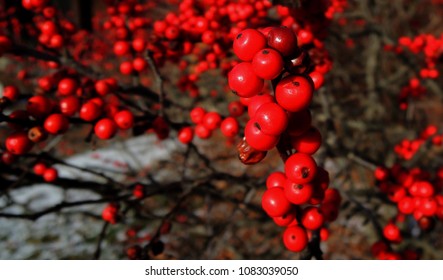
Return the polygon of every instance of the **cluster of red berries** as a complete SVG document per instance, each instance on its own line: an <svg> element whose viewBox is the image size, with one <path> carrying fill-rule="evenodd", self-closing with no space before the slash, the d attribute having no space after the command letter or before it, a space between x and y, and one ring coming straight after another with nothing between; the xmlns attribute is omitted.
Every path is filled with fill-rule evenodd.
<svg viewBox="0 0 443 280"><path fill-rule="evenodd" d="M399 251L395 251L384 241L380 240L376 242L371 246L371 252L374 257L379 260L418 260L420 257L420 253L416 250L411 249L407 248Z"/></svg>
<svg viewBox="0 0 443 280"><path fill-rule="evenodd" d="M420 80L417 78L413 78L411 79L410 79L408 84L402 88L398 97L399 104L399 108L402 110L406 110L411 99L416 99L420 98L425 95L427 90L426 89L422 84L421 86Z"/></svg>
<svg viewBox="0 0 443 280"><path fill-rule="evenodd" d="M239 131L239 123L236 118L231 116L223 119L219 113L215 112L206 112L205 108L199 107L194 107L190 112L190 118L195 127L189 126L183 127L178 133L178 140L184 144L188 144L194 139L194 134L201 139L206 139L210 138L215 130L219 128L224 136L231 138L235 137Z"/></svg>
<svg viewBox="0 0 443 280"><path fill-rule="evenodd" d="M411 160L418 151L425 143L430 141L433 145L437 146L441 146L443 143L443 135L438 134L438 128L434 125L430 125L422 131L417 139L411 139L413 140L405 139L403 140L394 147L394 152L401 158L405 160Z"/></svg>
<svg viewBox="0 0 443 280"><path fill-rule="evenodd" d="M441 192L443 188L443 169L439 168L433 178L428 171L418 168L406 169L397 164L390 168L380 166L375 169L374 174L379 188L382 193L386 194L387 198L396 205L398 214L383 227L383 234L384 240L385 245L377 244L376 248L382 246L380 250L375 250L374 256L381 259L397 259L404 258L409 259L411 255L404 256L398 253L394 253L391 248L387 246L389 242L391 245L400 243L404 240L404 236L410 228L407 217L412 217L416 224L422 231L427 232L434 228L436 221L443 221L443 196ZM400 230L403 226L404 230Z"/></svg>
<svg viewBox="0 0 443 280"><path fill-rule="evenodd" d="M33 170L36 175L41 176L43 177L44 181L49 182L54 182L58 177L58 170L53 167L48 167L45 163L39 162L34 165Z"/></svg>
<svg viewBox="0 0 443 280"><path fill-rule="evenodd" d="M321 146L321 134L311 123L311 115L308 108L312 100L315 86L313 81L309 75L293 74L297 70L291 61L301 55L296 35L289 27L272 27L261 29L246 29L239 33L233 43L233 51L241 61L229 73L228 82L232 91L241 98L243 104L247 104L250 119L246 125L244 133L247 145L260 152L265 152L287 141L285 149L292 152L285 162L285 172L273 172L267 179L267 188L262 197L262 207L269 216L273 218L277 225L286 227L283 237L284 245L291 251L298 252L306 248L308 241L307 231L320 230L325 222L336 220L341 198L336 189L329 189L329 176L326 170L318 166L312 156ZM266 79L272 81L275 89L274 96L268 93L262 94Z"/></svg>
<svg viewBox="0 0 443 280"><path fill-rule="evenodd" d="M396 53L401 53L407 50L413 54L416 55L422 54L424 56L423 67L420 72L420 75L422 78L435 79L439 77L439 70L437 69L438 61L443 53L443 34L438 37L431 34L420 34L412 38L410 37L403 36L398 39L398 46L394 46L390 45L385 46L385 50L392 51Z"/></svg>

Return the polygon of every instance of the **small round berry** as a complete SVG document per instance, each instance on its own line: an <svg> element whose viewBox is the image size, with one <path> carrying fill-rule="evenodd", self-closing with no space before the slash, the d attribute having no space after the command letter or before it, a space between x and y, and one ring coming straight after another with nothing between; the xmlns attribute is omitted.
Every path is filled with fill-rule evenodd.
<svg viewBox="0 0 443 280"><path fill-rule="evenodd" d="M100 116L101 112L101 110L99 106L94 102L93 101L89 101L82 105L81 109L80 110L80 118L86 121L92 121L96 119Z"/></svg>
<svg viewBox="0 0 443 280"><path fill-rule="evenodd" d="M321 135L318 129L314 127L311 127L310 129L301 135L296 137L291 137L291 144L294 149L298 152L312 155L313 154L319 149L321 145L322 139Z"/></svg>
<svg viewBox="0 0 443 280"><path fill-rule="evenodd" d="M43 127L49 133L54 135L61 134L65 133L69 128L69 121L64 115L60 114L52 114L45 119Z"/></svg>
<svg viewBox="0 0 443 280"><path fill-rule="evenodd" d="M268 34L267 41L268 46L278 51L285 57L290 57L295 55L298 51L297 38L292 30L289 28L283 26L281 27L275 27L270 30Z"/></svg>
<svg viewBox="0 0 443 280"><path fill-rule="evenodd" d="M304 209L303 210L301 217L301 222L304 227L309 230L316 230L322 227L324 222L324 218L319 208L311 206Z"/></svg>
<svg viewBox="0 0 443 280"><path fill-rule="evenodd" d="M299 184L295 183L288 179L285 182L284 189L285 195L288 200L292 203L296 205L301 205L306 203L310 200L313 195L314 189L313 191L313 186L310 184Z"/></svg>
<svg viewBox="0 0 443 280"><path fill-rule="evenodd" d="M231 117L226 117L222 122L220 126L221 131L225 137L233 137L237 135L239 131L239 124L237 120L235 118Z"/></svg>
<svg viewBox="0 0 443 280"><path fill-rule="evenodd" d="M205 109L204 109L201 107L196 107L191 110L190 115L191 121L196 124L200 124L202 121L206 113Z"/></svg>
<svg viewBox="0 0 443 280"><path fill-rule="evenodd" d="M61 96L66 96L75 94L78 88L77 83L74 79L70 78L63 78L58 84L58 91Z"/></svg>
<svg viewBox="0 0 443 280"><path fill-rule="evenodd" d="M132 112L128 110L122 110L115 114L114 117L115 124L117 125L119 129L126 130L132 128L134 125L134 116Z"/></svg>
<svg viewBox="0 0 443 280"><path fill-rule="evenodd" d="M51 112L52 108L52 104L50 100L46 97L44 96L38 95L32 97L28 99L27 110L30 115L36 118L42 118L49 114Z"/></svg>
<svg viewBox="0 0 443 280"><path fill-rule="evenodd" d="M291 208L291 204L284 194L283 188L270 188L265 191L262 197L262 207L269 216L274 217L282 216L289 212Z"/></svg>
<svg viewBox="0 0 443 280"><path fill-rule="evenodd" d="M11 101L15 101L17 100L19 96L19 92L17 88L18 87L12 86L5 86L3 90L3 97L5 97L9 99Z"/></svg>
<svg viewBox="0 0 443 280"><path fill-rule="evenodd" d="M390 241L395 243L399 243L402 239L402 237L399 229L396 225L392 223L388 223L383 229L383 234L386 239Z"/></svg>
<svg viewBox="0 0 443 280"><path fill-rule="evenodd" d="M247 98L252 97L258 94L262 91L264 84L264 80L260 78L254 73L251 63L243 62L238 64L229 72L228 77L228 82L229 86L233 92L237 95L241 97L245 97Z"/></svg>
<svg viewBox="0 0 443 280"><path fill-rule="evenodd" d="M103 118L97 122L94 128L94 131L97 137L104 140L112 138L116 133L117 131L117 126L114 121L108 118Z"/></svg>
<svg viewBox="0 0 443 280"><path fill-rule="evenodd" d="M257 111L262 105L269 103L274 103L275 101L274 97L272 95L268 94L264 94L260 95L257 95L253 97L251 97L248 106L248 114L251 119L254 118Z"/></svg>
<svg viewBox="0 0 443 280"><path fill-rule="evenodd" d="M296 212L294 208L287 213L281 216L275 217L273 217L273 220L275 224L282 227L286 227L290 225L295 221L296 223Z"/></svg>
<svg viewBox="0 0 443 280"><path fill-rule="evenodd" d="M207 139L211 137L212 133L212 131L202 124L198 124L195 128L195 135L200 138L203 139Z"/></svg>
<svg viewBox="0 0 443 280"><path fill-rule="evenodd" d="M254 29L245 29L236 36L233 43L233 49L238 58L244 61L251 61L256 53L262 49L266 47L266 39L264 35L258 31Z"/></svg>
<svg viewBox="0 0 443 280"><path fill-rule="evenodd" d="M222 121L220 114L219 114L216 112L207 112L209 113L205 114L202 120L201 124L207 127L208 129L213 130L219 127Z"/></svg>
<svg viewBox="0 0 443 280"><path fill-rule="evenodd" d="M28 152L32 149L33 145L33 143L28 137L27 133L23 131L19 131L21 132L15 132L10 135L7 137L5 142L6 148L9 152L15 155L20 155L24 154Z"/></svg>
<svg viewBox="0 0 443 280"><path fill-rule="evenodd" d="M46 169L43 174L43 179L47 182L54 182L58 177L58 173L56 169L51 167Z"/></svg>
<svg viewBox="0 0 443 280"><path fill-rule="evenodd" d="M304 76L296 75L290 75L281 80L277 85L275 95L278 104L288 111L295 112L303 110L307 108L311 102L313 96L313 92L314 88L311 79Z"/></svg>
<svg viewBox="0 0 443 280"><path fill-rule="evenodd" d="M41 176L43 175L47 168L47 166L43 163L38 163L34 165L33 170L35 174Z"/></svg>
<svg viewBox="0 0 443 280"><path fill-rule="evenodd" d="M61 113L66 116L71 116L75 115L80 108L80 101L78 97L74 96L67 96L59 101L59 108Z"/></svg>
<svg viewBox="0 0 443 280"><path fill-rule="evenodd" d="M279 140L279 136L265 134L261 130L257 125L256 119L250 119L246 125L245 130L245 134L246 142L253 148L260 151L266 151L270 150L276 146Z"/></svg>
<svg viewBox="0 0 443 280"><path fill-rule="evenodd" d="M128 42L124 41L118 41L116 42L115 43L113 49L115 55L120 56L122 56L129 53L130 51L130 46Z"/></svg>
<svg viewBox="0 0 443 280"><path fill-rule="evenodd" d="M228 104L228 109L230 116L235 117L239 117L243 114L245 110L245 106L239 101L233 101Z"/></svg>
<svg viewBox="0 0 443 280"><path fill-rule="evenodd" d="M251 63L253 68L254 72L257 76L266 80L272 80L278 77L282 71L284 64L283 59L280 54L280 53L270 48L266 48L256 53Z"/></svg>
<svg viewBox="0 0 443 280"><path fill-rule="evenodd" d="M266 186L267 188L280 187L284 188L285 183L286 179L286 175L282 172L277 171L270 174L267 178L266 182Z"/></svg>
<svg viewBox="0 0 443 280"><path fill-rule="evenodd" d="M308 241L306 230L299 226L291 226L286 229L283 234L283 240L285 247L289 250L293 252L301 252L307 247Z"/></svg>
<svg viewBox="0 0 443 280"><path fill-rule="evenodd" d="M188 144L192 141L194 136L194 132L192 128L193 127L185 127L181 129L180 130L178 133L178 138L180 142L184 144Z"/></svg>
<svg viewBox="0 0 443 280"><path fill-rule="evenodd" d="M288 124L288 118L286 112L278 104L274 103L266 103L259 107L255 114L254 118L257 126L259 126L260 130L265 134L278 136L284 131L285 131Z"/></svg>
<svg viewBox="0 0 443 280"><path fill-rule="evenodd" d="M310 155L301 153L295 153L289 157L285 163L285 172L287 177L292 181L297 184L304 184L312 181L315 177L317 170L317 165L314 159Z"/></svg>

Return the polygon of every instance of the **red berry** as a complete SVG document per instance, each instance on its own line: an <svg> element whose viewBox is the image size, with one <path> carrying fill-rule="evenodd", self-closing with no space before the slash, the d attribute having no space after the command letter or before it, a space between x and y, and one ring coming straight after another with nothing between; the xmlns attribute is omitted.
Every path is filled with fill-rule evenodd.
<svg viewBox="0 0 443 280"><path fill-rule="evenodd" d="M294 75L290 75L281 80L277 85L275 95L278 104L288 111L295 112L303 110L307 108L311 102L313 96L313 92L314 88L311 79L304 76Z"/></svg>
<svg viewBox="0 0 443 280"><path fill-rule="evenodd" d="M388 179L389 175L389 170L382 166L377 166L375 170L374 171L374 176L377 180L382 181L384 181Z"/></svg>
<svg viewBox="0 0 443 280"><path fill-rule="evenodd" d="M106 118L99 120L96 124L94 128L94 131L97 137L104 140L112 138L116 133L117 131L117 126L113 120Z"/></svg>
<svg viewBox="0 0 443 280"><path fill-rule="evenodd" d="M273 188L267 189L264 193L262 197L262 207L269 216L274 217L282 216L287 213L288 213L291 208L291 204L285 195L283 188L277 188Z"/></svg>
<svg viewBox="0 0 443 280"><path fill-rule="evenodd" d="M131 61L125 61L120 64L120 73L124 75L130 75L132 74L134 69Z"/></svg>
<svg viewBox="0 0 443 280"><path fill-rule="evenodd" d="M313 82L314 86L314 89L317 90L324 84L324 75L317 71L314 71L310 73L309 76Z"/></svg>
<svg viewBox="0 0 443 280"><path fill-rule="evenodd" d="M253 97L251 97L248 106L248 114L251 119L254 118L257 111L262 105L269 103L274 103L275 101L274 97L272 95L268 94L264 94L260 95L257 95Z"/></svg>
<svg viewBox="0 0 443 280"><path fill-rule="evenodd" d="M43 174L43 179L47 182L54 182L58 177L58 173L56 169L51 167L46 169Z"/></svg>
<svg viewBox="0 0 443 280"><path fill-rule="evenodd" d="M38 95L32 97L28 99L27 110L30 115L36 118L42 118L49 114L51 112L52 108L52 104L50 100L46 97L44 96Z"/></svg>
<svg viewBox="0 0 443 280"><path fill-rule="evenodd" d="M251 63L255 74L259 77L268 80L272 80L279 76L283 69L284 64L283 59L280 54L280 53L270 48L266 48L256 53Z"/></svg>
<svg viewBox="0 0 443 280"><path fill-rule="evenodd" d="M207 112L209 113L205 114L202 120L201 124L205 126L206 126L207 129L213 130L219 127L222 120L220 115L218 113L214 112Z"/></svg>
<svg viewBox="0 0 443 280"><path fill-rule="evenodd" d="M312 155L313 154L319 149L321 145L322 139L321 135L317 128L313 127L310 128L310 129L301 135L296 137L291 137L291 144L294 149L298 152Z"/></svg>
<svg viewBox="0 0 443 280"><path fill-rule="evenodd" d="M147 68L148 64L146 60L144 58L138 57L134 59L132 63L133 64L133 68L138 72L142 72L143 71Z"/></svg>
<svg viewBox="0 0 443 280"><path fill-rule="evenodd" d="M401 234L399 229L396 225L392 223L388 223L384 228L383 230L383 234L386 239L392 242L397 243L401 242L402 239Z"/></svg>
<svg viewBox="0 0 443 280"><path fill-rule="evenodd" d="M319 208L311 206L304 209L303 210L301 218L301 222L304 227L309 230L316 230L322 227L324 222L324 218Z"/></svg>
<svg viewBox="0 0 443 280"><path fill-rule="evenodd" d="M69 126L69 121L64 115L60 114L53 114L49 116L48 116L44 122L44 129L49 133L54 135L58 134L62 134L66 132L68 130Z"/></svg>
<svg viewBox="0 0 443 280"><path fill-rule="evenodd" d="M43 163L38 163L34 165L33 170L35 174L41 176L43 175L47 168L47 166Z"/></svg>
<svg viewBox="0 0 443 280"><path fill-rule="evenodd" d="M272 135L268 135L262 132L260 128L257 125L256 119L250 119L246 125L245 130L245 134L246 142L252 147L257 150L262 151L266 151L270 150L277 145L279 140L279 136Z"/></svg>
<svg viewBox="0 0 443 280"><path fill-rule="evenodd" d="M293 252L301 252L307 247L308 241L306 230L299 226L291 226L286 229L283 234L283 240L285 247L289 250Z"/></svg>
<svg viewBox="0 0 443 280"><path fill-rule="evenodd" d="M191 110L190 115L191 121L196 124L197 124L201 123L206 113L205 109L204 109L201 107L195 107L195 108Z"/></svg>
<svg viewBox="0 0 443 280"><path fill-rule="evenodd" d="M122 56L129 53L130 51L130 46L128 42L124 41L117 41L114 45L113 50L115 55L120 56Z"/></svg>
<svg viewBox="0 0 443 280"><path fill-rule="evenodd" d="M212 131L202 124L198 124L195 128L195 132L196 136L202 139L207 139L211 137L212 133Z"/></svg>
<svg viewBox="0 0 443 280"><path fill-rule="evenodd" d="M119 129L126 130L132 128L134 125L134 116L132 112L128 110L122 110L115 114L114 117L115 124L117 125Z"/></svg>
<svg viewBox="0 0 443 280"><path fill-rule="evenodd" d="M19 131L21 132L15 132L11 134L7 137L5 142L6 148L9 152L15 155L20 155L24 154L28 152L32 149L33 145L33 143L28 137L27 133L23 131Z"/></svg>
<svg viewBox="0 0 443 280"><path fill-rule="evenodd" d="M180 142L184 144L188 144L192 141L194 136L194 132L192 128L193 127L183 127L178 133L178 138Z"/></svg>
<svg viewBox="0 0 443 280"><path fill-rule="evenodd" d="M100 80L96 82L94 86L97 93L98 94L102 96L104 96L111 92L111 87L106 80Z"/></svg>
<svg viewBox="0 0 443 280"><path fill-rule="evenodd" d="M241 97L245 97L247 98L252 97L258 94L262 91L264 84L264 80L260 78L254 73L251 63L247 62L243 62L238 64L229 72L228 77L228 82L229 86L233 92L237 95Z"/></svg>
<svg viewBox="0 0 443 280"><path fill-rule="evenodd" d="M284 189L285 195L288 200L292 203L296 205L299 205L307 203L311 198L314 192L313 187L311 184L299 184L295 183L288 179L285 182Z"/></svg>
<svg viewBox="0 0 443 280"><path fill-rule="evenodd" d="M283 26L281 27L275 27L270 30L267 37L267 42L268 46L278 51L285 57L291 57L295 55L298 51L297 38L292 30L289 28Z"/></svg>
<svg viewBox="0 0 443 280"><path fill-rule="evenodd" d="M279 136L283 131L285 131L288 124L288 118L286 113L278 104L274 103L266 103L259 107L255 114L254 120L256 124L264 134Z"/></svg>
<svg viewBox="0 0 443 280"><path fill-rule="evenodd" d="M296 223L296 211L293 209L287 213L281 216L273 217L273 220L275 224L282 227L286 227L290 225L295 221Z"/></svg>
<svg viewBox="0 0 443 280"><path fill-rule="evenodd" d="M80 102L78 97L74 96L69 96L64 98L59 101L59 108L61 113L66 116L71 116L75 115L80 108Z"/></svg>
<svg viewBox="0 0 443 280"><path fill-rule="evenodd" d="M80 118L86 121L92 121L96 119L100 116L101 112L101 111L100 107L94 102L90 101L84 104L83 104L80 110Z"/></svg>
<svg viewBox="0 0 443 280"><path fill-rule="evenodd" d="M245 29L236 36L233 43L233 49L238 58L244 61L251 61L256 53L262 49L266 47L266 39L263 34L258 31L254 29Z"/></svg>
<svg viewBox="0 0 443 280"><path fill-rule="evenodd" d="M237 135L239 131L239 126L238 122L235 118L231 117L226 117L222 122L220 126L221 131L225 137L233 137Z"/></svg>
<svg viewBox="0 0 443 280"><path fill-rule="evenodd" d="M415 208L415 204L412 198L407 196L404 197L398 201L398 208L401 213L406 214L412 214L414 211L416 207Z"/></svg>
<svg viewBox="0 0 443 280"><path fill-rule="evenodd" d="M282 172L278 172L278 171L270 174L267 178L266 182L266 186L267 188L280 187L284 188L286 177L284 173Z"/></svg>
<svg viewBox="0 0 443 280"><path fill-rule="evenodd" d="M228 110L230 114L230 116L234 117L238 117L240 116L244 113L245 109L244 105L239 101L231 101L228 106Z"/></svg>
<svg viewBox="0 0 443 280"><path fill-rule="evenodd" d="M289 157L285 163L285 172L287 177L292 181L297 184L304 184L312 181L315 177L317 169L317 165L314 159L310 155L301 153L295 153Z"/></svg>
<svg viewBox="0 0 443 280"><path fill-rule="evenodd" d="M11 101L15 101L17 100L19 96L19 92L17 88L18 87L12 86L5 86L3 90L3 97L5 97L9 99Z"/></svg>

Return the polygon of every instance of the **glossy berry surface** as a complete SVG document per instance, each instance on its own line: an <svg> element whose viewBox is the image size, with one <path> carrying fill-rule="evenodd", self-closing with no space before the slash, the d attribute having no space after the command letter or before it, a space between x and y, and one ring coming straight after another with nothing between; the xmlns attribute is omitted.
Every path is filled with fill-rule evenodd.
<svg viewBox="0 0 443 280"><path fill-rule="evenodd" d="M262 207L267 214L272 217L276 217L281 216L287 213L291 208L291 203L287 199L282 188L270 188L265 191L262 197Z"/></svg>
<svg viewBox="0 0 443 280"><path fill-rule="evenodd" d="M311 102L313 96L313 92L314 88L312 83L309 79L304 76L290 75L281 80L278 84L276 88L275 95L278 104L288 111L293 112L297 112L303 110L307 108Z"/></svg>
<svg viewBox="0 0 443 280"><path fill-rule="evenodd" d="M234 93L240 97L245 97L247 98L252 97L258 94L262 91L264 84L263 79L258 77L254 72L252 65L248 62L243 62L236 65L229 73L228 78L228 82L229 86Z"/></svg>
<svg viewBox="0 0 443 280"><path fill-rule="evenodd" d="M254 29L246 29L241 32L237 34L233 43L233 50L236 55L240 59L244 61L251 61L256 53L262 49L266 47L266 39L263 34L258 31Z"/></svg>
<svg viewBox="0 0 443 280"><path fill-rule="evenodd" d="M257 125L256 119L252 119L246 124L245 131L245 137L248 144L255 149L261 151L267 151L273 148L278 144L279 136L265 134L261 130Z"/></svg>
<svg viewBox="0 0 443 280"><path fill-rule="evenodd" d="M280 52L282 56L288 57L295 55L298 51L297 38L292 30L286 27L275 27L270 30L267 37L267 42L268 46Z"/></svg>
<svg viewBox="0 0 443 280"><path fill-rule="evenodd" d="M283 59L280 54L280 53L274 50L269 48L265 48L256 53L251 63L255 74L259 77L266 80L270 80L274 79L279 76L283 69L284 64Z"/></svg>
<svg viewBox="0 0 443 280"><path fill-rule="evenodd" d="M259 107L255 114L254 121L255 119L255 125L258 126L261 131L266 134L278 136L285 130L288 124L288 118L286 113L278 104L274 103L266 103Z"/></svg>
<svg viewBox="0 0 443 280"><path fill-rule="evenodd" d="M104 140L112 138L116 133L117 131L117 126L114 121L108 118L105 118L100 120L95 124L94 131L96 136L101 139Z"/></svg>
<svg viewBox="0 0 443 280"><path fill-rule="evenodd" d="M306 230L299 226L291 226L286 229L283 234L283 240L285 247L289 250L293 252L301 252L307 247L308 241Z"/></svg>
<svg viewBox="0 0 443 280"><path fill-rule="evenodd" d="M315 177L317 169L317 165L314 159L310 155L301 153L297 153L290 156L285 163L285 171L286 175L289 179L295 183L300 184L311 182Z"/></svg>

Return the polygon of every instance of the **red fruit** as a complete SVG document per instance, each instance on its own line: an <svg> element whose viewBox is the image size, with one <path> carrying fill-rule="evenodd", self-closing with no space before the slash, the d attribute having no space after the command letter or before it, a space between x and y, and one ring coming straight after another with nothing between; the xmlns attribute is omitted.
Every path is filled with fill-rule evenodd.
<svg viewBox="0 0 443 280"><path fill-rule="evenodd" d="M45 91L50 91L53 85L53 81L51 77L50 76L46 76L44 77L40 77L42 78L38 79L38 86Z"/></svg>
<svg viewBox="0 0 443 280"><path fill-rule="evenodd" d="M108 118L103 118L97 122L94 128L94 131L97 137L104 140L112 138L116 133L117 131L117 126L114 121Z"/></svg>
<svg viewBox="0 0 443 280"><path fill-rule="evenodd" d="M138 57L134 59L132 63L133 64L133 68L138 72L140 72L144 71L147 67L148 66L147 62L144 58Z"/></svg>
<svg viewBox="0 0 443 280"><path fill-rule="evenodd" d="M254 119L256 124L262 132L269 135L273 135L278 136L286 129L288 122L287 114L278 104L274 103L266 103L259 107L255 115Z"/></svg>
<svg viewBox="0 0 443 280"><path fill-rule="evenodd" d="M64 115L60 114L53 114L49 116L48 116L44 122L44 129L49 133L54 135L58 134L62 134L66 132L68 130L69 126L69 121Z"/></svg>
<svg viewBox="0 0 443 280"><path fill-rule="evenodd" d="M112 224L114 224L117 222L118 206L117 206L113 204L110 204L104 208L102 212L102 219Z"/></svg>
<svg viewBox="0 0 443 280"><path fill-rule="evenodd" d="M5 86L3 90L3 97L5 97L9 99L11 101L15 101L17 100L19 96L19 92L17 88L18 87L12 86Z"/></svg>
<svg viewBox="0 0 443 280"><path fill-rule="evenodd" d="M323 241L327 241L329 238L329 234L330 236L329 230L326 228L321 228L320 231L320 240Z"/></svg>
<svg viewBox="0 0 443 280"><path fill-rule="evenodd" d="M244 113L245 109L244 105L239 101L231 101L228 106L228 110L230 114L230 116L234 117L238 117L240 116Z"/></svg>
<svg viewBox="0 0 443 280"><path fill-rule="evenodd" d="M289 212L291 208L291 204L285 195L283 188L270 188L265 191L262 197L262 207L267 214L272 217L277 217L282 216Z"/></svg>
<svg viewBox="0 0 443 280"><path fill-rule="evenodd" d="M317 170L317 165L314 159L310 155L301 153L295 153L289 157L285 163L285 172L287 177L292 181L297 184L304 184L312 181L315 177Z"/></svg>
<svg viewBox="0 0 443 280"><path fill-rule="evenodd" d="M398 201L398 211L403 214L408 215L413 213L415 209L415 205L414 200L410 197L408 196L406 196L404 197Z"/></svg>
<svg viewBox="0 0 443 280"><path fill-rule="evenodd" d="M317 71L314 71L310 73L309 76L313 82L314 86L314 89L317 90L324 84L324 75Z"/></svg>
<svg viewBox="0 0 443 280"><path fill-rule="evenodd" d="M184 144L188 144L192 141L194 136L194 132L192 128L193 127L183 127L178 133L178 138L180 142Z"/></svg>
<svg viewBox="0 0 443 280"><path fill-rule="evenodd" d="M286 177L284 173L282 172L277 171L270 174L267 178L266 182L266 186L267 188L280 187L284 188Z"/></svg>
<svg viewBox="0 0 443 280"><path fill-rule="evenodd" d="M282 227L286 227L290 225L295 221L296 223L296 212L294 208L287 213L281 216L275 217L273 217L273 220L275 224Z"/></svg>
<svg viewBox="0 0 443 280"><path fill-rule="evenodd" d="M38 95L32 97L28 99L27 110L30 115L36 118L42 118L49 114L51 112L52 108L52 104L50 100L46 97L44 96Z"/></svg>
<svg viewBox="0 0 443 280"><path fill-rule="evenodd" d="M57 28L54 22L50 20L48 20L44 22L40 25L40 31L44 34L51 36L55 34L57 32Z"/></svg>
<svg viewBox="0 0 443 280"><path fill-rule="evenodd" d="M190 115L191 121L196 124L197 124L201 123L206 113L205 109L204 109L201 107L195 107L195 108L191 110Z"/></svg>
<svg viewBox="0 0 443 280"><path fill-rule="evenodd" d="M257 150L262 151L267 151L271 149L276 146L279 140L279 136L270 135L264 134L261 130L257 125L255 119L250 119L246 125L245 130L245 134L246 142L252 147Z"/></svg>
<svg viewBox="0 0 443 280"><path fill-rule="evenodd" d="M310 184L297 184L288 179L285 182L284 189L285 195L288 200L292 203L296 205L301 205L307 203L311 198L314 192L313 186Z"/></svg>
<svg viewBox="0 0 443 280"><path fill-rule="evenodd" d="M134 116L132 112L128 110L122 110L115 114L114 117L115 124L117 125L119 129L126 130L132 128L134 125Z"/></svg>
<svg viewBox="0 0 443 280"><path fill-rule="evenodd" d="M80 118L86 121L92 121L96 119L100 116L101 112L101 111L100 107L94 102L90 101L84 104L83 104L80 110Z"/></svg>
<svg viewBox="0 0 443 280"><path fill-rule="evenodd" d="M54 168L48 168L44 171L43 175L43 179L47 182L54 182L58 177L58 173L56 169Z"/></svg>
<svg viewBox="0 0 443 280"><path fill-rule="evenodd" d="M168 29L167 27L164 34L166 38L170 40L174 40L178 38L180 35L180 31L177 27L173 26L169 26Z"/></svg>
<svg viewBox="0 0 443 280"><path fill-rule="evenodd" d="M142 38L135 38L132 42L132 48L137 52L141 52L145 50L146 46L146 41Z"/></svg>
<svg viewBox="0 0 443 280"><path fill-rule="evenodd" d="M212 133L212 131L202 124L198 124L195 128L195 133L197 136L198 137L202 139L207 139L211 137Z"/></svg>
<svg viewBox="0 0 443 280"><path fill-rule="evenodd" d="M126 75L130 75L132 74L134 69L133 68L132 62L128 61L127 61L120 63L120 70L121 74Z"/></svg>
<svg viewBox="0 0 443 280"><path fill-rule="evenodd" d="M396 225L392 223L388 223L384 228L383 230L383 234L386 239L392 242L397 243L401 242L402 239L401 234L399 229Z"/></svg>
<svg viewBox="0 0 443 280"><path fill-rule="evenodd" d="M75 115L80 108L80 102L78 97L74 96L69 96L64 98L59 101L59 108L61 113L66 116L71 116Z"/></svg>
<svg viewBox="0 0 443 280"><path fill-rule="evenodd" d="M222 122L220 126L221 131L225 137L233 137L237 135L239 131L239 126L238 122L235 118L231 117L226 117Z"/></svg>
<svg viewBox="0 0 443 280"><path fill-rule="evenodd" d="M58 91L60 95L65 96L75 94L77 90L77 83L74 79L70 78L63 78L58 84Z"/></svg>
<svg viewBox="0 0 443 280"><path fill-rule="evenodd" d="M324 222L324 218L319 208L311 206L304 209L303 210L301 218L301 222L304 227L309 230L316 230L322 227Z"/></svg>
<svg viewBox="0 0 443 280"><path fill-rule="evenodd" d="M264 80L260 78L254 73L251 63L243 62L238 64L229 72L228 77L228 82L229 86L233 92L235 94L241 97L245 97L247 98L252 97L258 94L262 91L264 84Z"/></svg>
<svg viewBox="0 0 443 280"><path fill-rule="evenodd" d="M94 87L98 95L104 96L111 92L111 88L110 86L106 80L100 80L96 82Z"/></svg>
<svg viewBox="0 0 443 280"><path fill-rule="evenodd" d="M283 234L283 240L285 247L289 250L293 252L301 252L307 247L308 241L306 230L299 226L291 226L286 229Z"/></svg>
<svg viewBox="0 0 443 280"><path fill-rule="evenodd" d="M5 151L2 155L2 162L7 165L11 165L12 164L16 161L17 157L13 154L7 151Z"/></svg>
<svg viewBox="0 0 443 280"><path fill-rule="evenodd" d="M266 48L256 53L251 63L253 68L254 72L257 76L266 80L273 80L279 76L283 69L284 64L283 59L280 54L280 53L270 48Z"/></svg>
<svg viewBox="0 0 443 280"><path fill-rule="evenodd" d="M382 181L384 181L388 179L389 175L389 170L382 166L377 166L374 172L374 176L377 180Z"/></svg>
<svg viewBox="0 0 443 280"><path fill-rule="evenodd" d="M313 95L314 88L312 82L309 77L307 78L304 76L294 75L290 75L281 80L277 85L275 93L275 96L278 104L288 111L293 112L301 111L307 108L311 102Z"/></svg>
<svg viewBox="0 0 443 280"><path fill-rule="evenodd" d="M298 33L299 44L302 45L311 44L314 38L313 34L310 31L306 30L300 30Z"/></svg>
<svg viewBox="0 0 443 280"><path fill-rule="evenodd" d="M49 43L49 47L56 49L58 49L62 48L64 44L64 40L62 36L60 34L56 34L52 36L51 37Z"/></svg>
<svg viewBox="0 0 443 280"><path fill-rule="evenodd" d="M33 170L36 175L42 176L47 169L47 166L43 163L38 163L34 165Z"/></svg>
<svg viewBox="0 0 443 280"><path fill-rule="evenodd" d="M31 150L33 146L33 142L29 139L26 132L22 131L18 132L15 132L11 134L7 137L5 142L6 146L6 149L11 153L15 155L21 155L26 153L30 151Z"/></svg>
<svg viewBox="0 0 443 280"><path fill-rule="evenodd" d="M116 42L115 43L113 49L115 55L120 56L122 56L129 53L130 51L130 46L128 42L124 41L118 41Z"/></svg>
<svg viewBox="0 0 443 280"><path fill-rule="evenodd" d="M312 155L313 154L319 149L321 145L322 139L321 135L318 129L314 127L311 127L310 129L301 135L296 137L291 137L291 144L294 149L298 152Z"/></svg>
<svg viewBox="0 0 443 280"><path fill-rule="evenodd" d="M8 37L0 35L0 56L4 53L8 52L12 47L12 45L11 41Z"/></svg>
<svg viewBox="0 0 443 280"><path fill-rule="evenodd" d="M435 215L438 209L438 205L435 199L431 198L427 198L423 200L419 208L419 209L423 214L424 215L429 217Z"/></svg>
<svg viewBox="0 0 443 280"><path fill-rule="evenodd" d="M253 97L251 97L248 106L248 114L251 119L254 118L257 111L262 105L269 103L274 103L275 101L274 97L272 95L268 94L264 94L260 95L257 95Z"/></svg>
<svg viewBox="0 0 443 280"><path fill-rule="evenodd" d="M288 126L287 130L291 137L295 137L300 135L308 131L311 127L312 118L309 110L302 110L302 111L290 113L289 116Z"/></svg>
<svg viewBox="0 0 443 280"><path fill-rule="evenodd" d="M266 47L266 39L264 35L258 31L254 29L245 29L236 36L233 43L233 49L238 58L244 61L251 61L256 53L262 49Z"/></svg>
<svg viewBox="0 0 443 280"><path fill-rule="evenodd" d="M205 114L202 120L201 124L205 126L207 128L211 130L213 130L219 127L222 120L220 115L218 113L214 112L207 112L209 113Z"/></svg>
<svg viewBox="0 0 443 280"><path fill-rule="evenodd" d="M291 57L295 55L298 51L297 38L292 30L289 28L283 26L281 27L276 27L270 30L268 34L267 41L268 46L278 51L285 57Z"/></svg>

